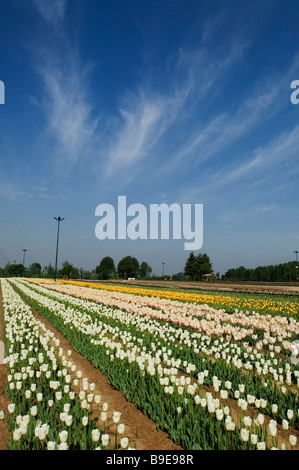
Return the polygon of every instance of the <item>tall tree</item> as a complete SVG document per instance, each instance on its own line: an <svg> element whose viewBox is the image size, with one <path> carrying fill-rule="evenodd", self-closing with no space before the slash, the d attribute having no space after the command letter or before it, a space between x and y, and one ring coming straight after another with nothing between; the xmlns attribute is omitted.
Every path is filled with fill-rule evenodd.
<svg viewBox="0 0 299 470"><path fill-rule="evenodd" d="M128 256L126 256L119 261L118 266L118 273L121 278L125 278L126 279L129 277L134 277L134 278L138 277L140 268L138 260L134 257Z"/></svg>
<svg viewBox="0 0 299 470"><path fill-rule="evenodd" d="M209 256L205 253L201 254L200 252L195 258L194 267L194 278L197 280L201 280L204 274L212 274L213 270L211 262Z"/></svg>
<svg viewBox="0 0 299 470"><path fill-rule="evenodd" d="M147 262L143 261L140 266L140 277L143 278L149 277L152 272L152 269Z"/></svg>
<svg viewBox="0 0 299 470"><path fill-rule="evenodd" d="M24 264L13 264L7 266L7 272L10 277L12 277L25 276L26 270L26 268L22 265Z"/></svg>
<svg viewBox="0 0 299 470"><path fill-rule="evenodd" d="M101 279L106 280L110 278L115 277L115 273L116 271L114 261L111 257L107 256L102 259L100 263L96 268L96 273L98 274L98 278Z"/></svg>
<svg viewBox="0 0 299 470"><path fill-rule="evenodd" d="M50 262L49 266L45 266L44 269L44 276L47 278L54 278L55 273L55 269L54 268L51 264Z"/></svg>
<svg viewBox="0 0 299 470"><path fill-rule="evenodd" d="M62 267L60 271L59 270L59 275L62 277L66 277L67 279L74 278L72 279L77 278L77 280L80 276L78 269L73 266L73 264L72 264L67 261L65 261L62 265Z"/></svg>
<svg viewBox="0 0 299 470"><path fill-rule="evenodd" d="M189 279L190 277L192 281L194 278L194 276L196 272L195 265L196 258L193 252L192 251L186 261L184 269L184 273Z"/></svg>
<svg viewBox="0 0 299 470"><path fill-rule="evenodd" d="M40 277L42 272L42 269L40 264L36 262L35 262L31 264L29 268L29 276L34 277Z"/></svg>

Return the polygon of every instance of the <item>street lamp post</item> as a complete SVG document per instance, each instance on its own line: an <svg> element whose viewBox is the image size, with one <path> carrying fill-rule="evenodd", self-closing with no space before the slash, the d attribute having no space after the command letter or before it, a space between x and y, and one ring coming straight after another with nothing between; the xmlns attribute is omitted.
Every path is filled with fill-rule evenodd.
<svg viewBox="0 0 299 470"><path fill-rule="evenodd" d="M58 222L57 237L56 253L55 268L55 276L54 280L56 281L57 266L58 252L59 235L60 222L64 220L66 218L57 217L59 218L54 217L54 219Z"/></svg>
<svg viewBox="0 0 299 470"><path fill-rule="evenodd" d="M163 269L162 272L162 276L164 276L164 268L165 262L162 262Z"/></svg>
<svg viewBox="0 0 299 470"><path fill-rule="evenodd" d="M298 255L299 251L298 252L297 250L293 252L296 254L296 260L297 266L296 264L297 271L296 280L298 280Z"/></svg>
<svg viewBox="0 0 299 470"><path fill-rule="evenodd" d="M27 249L23 249L24 254L23 257L23 265L25 268L25 257L26 251L29 251Z"/></svg>

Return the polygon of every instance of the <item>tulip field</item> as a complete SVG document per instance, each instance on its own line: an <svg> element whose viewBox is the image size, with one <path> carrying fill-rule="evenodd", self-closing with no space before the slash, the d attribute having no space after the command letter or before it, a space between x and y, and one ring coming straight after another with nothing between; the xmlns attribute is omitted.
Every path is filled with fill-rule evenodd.
<svg viewBox="0 0 299 470"><path fill-rule="evenodd" d="M0 410L0 418L5 421L7 429L7 450L111 450L138 449L138 437L134 438L130 434L123 414L109 406L95 390L94 384L83 377L72 358L71 350L62 349L58 334L63 336L70 346L106 377L111 388L118 391L127 402L151 421L157 431L163 432L175 448L185 450L299 450L299 362L296 347L299 336L299 303L297 299L253 298L188 294L174 292L75 282L55 282L43 279L1 278L1 300L3 316L3 338L7 376L5 387L8 403L6 409ZM108 427L107 417L110 412L112 424Z"/></svg>

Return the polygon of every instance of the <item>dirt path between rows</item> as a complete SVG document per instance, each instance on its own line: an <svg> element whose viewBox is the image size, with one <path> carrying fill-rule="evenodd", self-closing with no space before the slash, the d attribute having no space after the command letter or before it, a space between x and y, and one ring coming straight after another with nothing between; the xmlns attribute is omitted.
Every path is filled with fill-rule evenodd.
<svg viewBox="0 0 299 470"><path fill-rule="evenodd" d="M114 411L121 411L121 423L125 424L125 432L124 436L129 438L129 444L139 450L184 450L179 446L175 445L170 439L166 433L157 430L154 422L137 409L135 405L127 401L123 395L109 384L106 377L100 370L95 367L77 351L73 349L69 343L57 329L34 309L31 309L34 315L38 320L43 322L48 329L54 333L55 337L60 340L60 345L65 353L72 350L71 359L74 365L76 363L76 371L80 369L83 378L87 378L89 383L95 383L95 389L93 393L101 395L101 403L96 410L93 407L93 416L100 415L101 408L101 404L107 402L109 406L108 415L108 420L106 423L106 432L114 437L114 432L115 426L111 417ZM0 410L7 412L8 398L3 388L6 378L6 365L0 365ZM4 420L0 420L0 450L5 450L8 433ZM2 340L3 330L3 318L1 288L0 290L0 340Z"/></svg>

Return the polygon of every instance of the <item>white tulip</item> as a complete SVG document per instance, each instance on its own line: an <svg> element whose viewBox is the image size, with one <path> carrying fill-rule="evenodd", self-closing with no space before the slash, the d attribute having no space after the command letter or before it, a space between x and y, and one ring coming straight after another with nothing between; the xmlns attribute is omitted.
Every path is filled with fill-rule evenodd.
<svg viewBox="0 0 299 470"><path fill-rule="evenodd" d="M98 442L100 437L100 433L98 429L94 429L91 431L92 437L93 442Z"/></svg>
<svg viewBox="0 0 299 470"><path fill-rule="evenodd" d="M296 445L297 441L297 437L294 435L290 435L289 438L289 442L292 447L294 447Z"/></svg>
<svg viewBox="0 0 299 470"><path fill-rule="evenodd" d="M246 427L250 427L252 423L252 418L251 420L250 416L245 416L243 420L244 424Z"/></svg>
<svg viewBox="0 0 299 470"><path fill-rule="evenodd" d="M10 414L13 414L15 410L15 405L14 403L10 403L8 406L8 410Z"/></svg>
<svg viewBox="0 0 299 470"><path fill-rule="evenodd" d="M122 438L120 442L121 446L122 449L126 449L128 446L128 438L124 437L125 438Z"/></svg>
<svg viewBox="0 0 299 470"><path fill-rule="evenodd" d="M69 426L67 427L71 426L73 419L72 415L67 415L65 421L66 426Z"/></svg>
<svg viewBox="0 0 299 470"><path fill-rule="evenodd" d="M32 406L30 410L31 416L36 416L38 411L37 408L37 406Z"/></svg>
<svg viewBox="0 0 299 470"><path fill-rule="evenodd" d="M266 450L266 443L264 442L258 442L257 445L257 450Z"/></svg>
<svg viewBox="0 0 299 470"><path fill-rule="evenodd" d="M18 428L14 430L13 433L13 440L15 441L19 441L22 435L22 433L20 429L21 428Z"/></svg>
<svg viewBox="0 0 299 470"><path fill-rule="evenodd" d="M123 424L119 424L117 428L119 434L123 434L125 430L125 425Z"/></svg>
<svg viewBox="0 0 299 470"><path fill-rule="evenodd" d="M60 443L57 447L57 450L68 450L68 444L67 446L66 442L64 442Z"/></svg>
<svg viewBox="0 0 299 470"><path fill-rule="evenodd" d="M257 424L260 426L262 426L264 423L264 419L265 419L263 414L258 414L258 415L256 419Z"/></svg>
<svg viewBox="0 0 299 470"><path fill-rule="evenodd" d="M289 422L285 419L283 419L282 422L282 426L284 430L288 430L289 428Z"/></svg>
<svg viewBox="0 0 299 470"><path fill-rule="evenodd" d="M116 411L114 411L112 418L114 423L117 424L119 422L121 415L121 413Z"/></svg>
<svg viewBox="0 0 299 470"><path fill-rule="evenodd" d="M48 441L47 445L47 449L50 450L55 450L56 444L54 441Z"/></svg>
<svg viewBox="0 0 299 470"><path fill-rule="evenodd" d="M109 443L109 435L107 434L103 434L101 440L102 440L102 444L105 448Z"/></svg>
<svg viewBox="0 0 299 470"><path fill-rule="evenodd" d="M275 437L277 433L277 427L273 424L270 422L268 426L268 430L271 437Z"/></svg>
<svg viewBox="0 0 299 470"><path fill-rule="evenodd" d="M247 442L249 438L249 431L247 429L243 428L241 430L241 439L245 442Z"/></svg>
<svg viewBox="0 0 299 470"><path fill-rule="evenodd" d="M278 410L278 406L275 404L273 404L272 407L272 411L275 415L276 414Z"/></svg>
<svg viewBox="0 0 299 470"><path fill-rule="evenodd" d="M68 431L64 430L60 432L59 435L59 436L61 443L66 443L68 436Z"/></svg>

